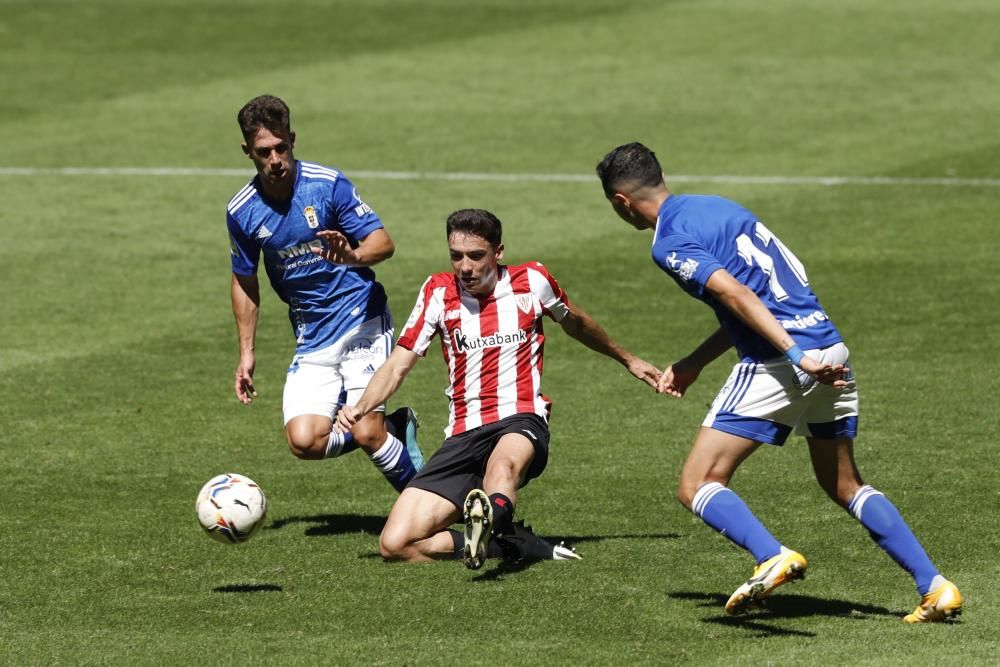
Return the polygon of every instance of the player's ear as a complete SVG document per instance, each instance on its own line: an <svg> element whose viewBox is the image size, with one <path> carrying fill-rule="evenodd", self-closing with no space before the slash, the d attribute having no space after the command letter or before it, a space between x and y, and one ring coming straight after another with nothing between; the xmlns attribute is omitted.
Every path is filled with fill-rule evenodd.
<svg viewBox="0 0 1000 667"><path fill-rule="evenodd" d="M246 156L250 157L250 154L251 150L247 143L243 142L245 143L241 143L241 147L243 151Z"/></svg>
<svg viewBox="0 0 1000 667"><path fill-rule="evenodd" d="M502 243L497 246L495 255L498 261L502 259L504 251L504 246Z"/></svg>
<svg viewBox="0 0 1000 667"><path fill-rule="evenodd" d="M289 134L289 142L290 148L294 148L295 140L296 136L294 131L290 131Z"/></svg>

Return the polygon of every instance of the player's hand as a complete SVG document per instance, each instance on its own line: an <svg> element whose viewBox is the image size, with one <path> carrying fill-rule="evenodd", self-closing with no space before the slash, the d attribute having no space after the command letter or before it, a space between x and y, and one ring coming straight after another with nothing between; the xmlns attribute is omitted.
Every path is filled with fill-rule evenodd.
<svg viewBox="0 0 1000 667"><path fill-rule="evenodd" d="M237 367L235 373L234 391L238 400L245 405L249 405L257 395L253 382L253 375L255 368L255 360L253 357L245 358L241 358L240 362Z"/></svg>
<svg viewBox="0 0 1000 667"><path fill-rule="evenodd" d="M667 368L660 377L656 387L657 393L667 394L676 398L682 398L688 387L695 382L702 369L684 360L680 360Z"/></svg>
<svg viewBox="0 0 1000 667"><path fill-rule="evenodd" d="M798 365L800 369L821 383L831 385L835 388L842 389L848 387L848 382L844 379L847 373L847 367L843 364L839 364L821 363L807 356L803 356Z"/></svg>
<svg viewBox="0 0 1000 667"><path fill-rule="evenodd" d="M342 433L346 433L350 432L355 424L359 421L362 416L359 409L355 406L348 406L344 405L338 412L335 425L335 428Z"/></svg>
<svg viewBox="0 0 1000 667"><path fill-rule="evenodd" d="M351 246L346 236L337 231L331 230L322 230L317 232L317 236L325 242L325 248L311 248L312 253L321 256L328 261L335 264L350 265L358 263L358 259L354 249Z"/></svg>
<svg viewBox="0 0 1000 667"><path fill-rule="evenodd" d="M636 357L630 360L628 364L628 370L634 377L644 382L652 388L657 390L657 383L661 375L661 371L651 364L642 359Z"/></svg>

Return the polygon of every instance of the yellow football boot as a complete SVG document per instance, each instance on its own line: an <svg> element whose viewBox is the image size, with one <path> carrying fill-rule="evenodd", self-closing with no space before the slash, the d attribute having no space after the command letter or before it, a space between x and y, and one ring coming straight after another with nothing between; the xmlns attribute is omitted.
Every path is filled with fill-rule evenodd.
<svg viewBox="0 0 1000 667"><path fill-rule="evenodd" d="M939 622L956 617L962 611L963 598L958 588L951 581L945 580L933 590L922 596L919 606L910 614L903 618L904 623L913 624Z"/></svg>
<svg viewBox="0 0 1000 667"><path fill-rule="evenodd" d="M771 594L777 587L789 582L804 578L807 566L807 560L799 553L782 547L780 553L757 566L752 577L735 591L726 603L726 612L731 615L738 615L758 606L758 602Z"/></svg>

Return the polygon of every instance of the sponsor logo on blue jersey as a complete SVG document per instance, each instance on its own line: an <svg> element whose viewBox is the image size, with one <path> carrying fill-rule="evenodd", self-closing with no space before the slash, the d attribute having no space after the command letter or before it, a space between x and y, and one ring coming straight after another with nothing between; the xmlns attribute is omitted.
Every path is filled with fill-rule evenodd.
<svg viewBox="0 0 1000 667"><path fill-rule="evenodd" d="M787 330L794 329L804 329L816 326L828 320L828 316L821 310L817 310L804 317L796 315L794 320L784 319L780 320L780 324Z"/></svg>
<svg viewBox="0 0 1000 667"><path fill-rule="evenodd" d="M677 274L678 278L686 282L690 280L694 275L700 263L692 258L687 258L682 260L677 257L677 252L673 251L670 255L666 256L665 260L668 264L670 270Z"/></svg>
<svg viewBox="0 0 1000 667"><path fill-rule="evenodd" d="M309 240L277 251L278 258L285 259L311 254L311 248L323 249L323 242L319 239Z"/></svg>
<svg viewBox="0 0 1000 667"><path fill-rule="evenodd" d="M352 190L353 198L359 203L354 209L354 214L360 218L373 213L373 209L368 205L358 196L356 188Z"/></svg>

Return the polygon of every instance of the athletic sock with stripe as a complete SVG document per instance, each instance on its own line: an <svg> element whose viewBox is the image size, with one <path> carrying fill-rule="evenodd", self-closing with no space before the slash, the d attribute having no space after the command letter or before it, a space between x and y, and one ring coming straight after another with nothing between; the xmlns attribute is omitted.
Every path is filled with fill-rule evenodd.
<svg viewBox="0 0 1000 667"><path fill-rule="evenodd" d="M898 564L913 576L918 591L922 596L930 590L933 581L938 572L922 547L896 508L882 493L870 486L864 485L858 490L849 504L848 510L868 531L873 540Z"/></svg>
<svg viewBox="0 0 1000 667"><path fill-rule="evenodd" d="M720 483L710 482L702 485L696 492L692 504L692 511L711 527L735 543L753 554L758 564L780 553L781 545L768 531L737 494Z"/></svg>

